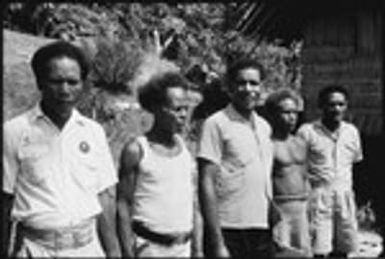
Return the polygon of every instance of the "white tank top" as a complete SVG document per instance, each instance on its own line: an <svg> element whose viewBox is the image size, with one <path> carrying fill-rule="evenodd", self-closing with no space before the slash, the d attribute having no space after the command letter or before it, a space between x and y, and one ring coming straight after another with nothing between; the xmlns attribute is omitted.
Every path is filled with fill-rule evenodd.
<svg viewBox="0 0 385 259"><path fill-rule="evenodd" d="M168 157L160 155L151 149L146 137L141 136L136 139L143 150L143 155L139 165L139 169L134 196L134 202L133 219L142 222L152 230L162 233L181 231L191 231L193 224L193 164L192 157L185 145L181 137L177 136L177 140L182 148L180 153L173 157Z"/></svg>

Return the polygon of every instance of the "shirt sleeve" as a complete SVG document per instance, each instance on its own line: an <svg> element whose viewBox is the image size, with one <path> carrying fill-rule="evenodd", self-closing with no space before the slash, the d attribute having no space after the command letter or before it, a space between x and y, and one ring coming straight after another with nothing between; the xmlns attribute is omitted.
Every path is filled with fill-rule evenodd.
<svg viewBox="0 0 385 259"><path fill-rule="evenodd" d="M117 171L113 161L112 155L110 149L104 129L100 126L97 131L97 138L99 149L99 153L98 160L99 169L97 185L96 190L98 194L118 182Z"/></svg>
<svg viewBox="0 0 385 259"><path fill-rule="evenodd" d="M15 185L18 172L19 172L19 165L17 157L17 148L15 138L15 132L17 131L12 130L11 125L5 124L3 128L3 186L3 191L10 194L14 194Z"/></svg>
<svg viewBox="0 0 385 259"><path fill-rule="evenodd" d="M212 118L208 118L203 124L201 136L198 144L198 148L197 157L199 158L203 158L212 162L219 165L221 161L222 155L222 148L223 144L220 129L218 123Z"/></svg>
<svg viewBox="0 0 385 259"><path fill-rule="evenodd" d="M362 147L361 140L359 132L355 127L354 129L354 142L355 152L353 161L354 163L359 162L363 160L363 152Z"/></svg>

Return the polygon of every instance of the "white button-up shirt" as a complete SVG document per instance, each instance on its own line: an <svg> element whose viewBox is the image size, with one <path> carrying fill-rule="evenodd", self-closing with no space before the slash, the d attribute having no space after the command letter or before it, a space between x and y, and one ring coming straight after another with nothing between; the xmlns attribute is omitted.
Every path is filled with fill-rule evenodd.
<svg viewBox="0 0 385 259"><path fill-rule="evenodd" d="M352 187L352 164L363 159L363 155L359 133L356 127L352 124L346 122L342 122L339 128L336 132L332 133L318 120L312 123L307 123L301 126L297 134L304 139L308 146L309 158L309 179L312 184L315 185L322 183L329 184L340 190L351 189Z"/></svg>
<svg viewBox="0 0 385 259"><path fill-rule="evenodd" d="M3 191L14 195L14 204L11 214L14 219L35 227L44 228L67 226L77 223L82 220L96 215L102 211L98 199L98 193L117 183L117 176L116 172L103 128L96 122L83 116L74 110L69 120L61 131L42 112L38 104L36 107L9 121L4 124L3 147Z"/></svg>
<svg viewBox="0 0 385 259"><path fill-rule="evenodd" d="M221 168L221 172L216 176L216 189L220 224L222 227L247 228L253 227L262 228L268 228L268 209L272 191L271 175L273 156L273 152L271 138L271 129L268 123L254 112L249 122L237 112L231 104L224 109L216 113L207 119L203 126L202 135L199 144L198 157L203 158L216 164Z"/></svg>

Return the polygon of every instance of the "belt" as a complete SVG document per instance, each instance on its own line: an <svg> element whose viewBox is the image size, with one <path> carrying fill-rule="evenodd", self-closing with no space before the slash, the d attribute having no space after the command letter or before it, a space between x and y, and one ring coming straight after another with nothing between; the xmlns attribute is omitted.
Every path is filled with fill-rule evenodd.
<svg viewBox="0 0 385 259"><path fill-rule="evenodd" d="M63 249L74 249L82 247L90 243L93 239L93 230L94 220L88 220L86 221L74 226L55 229L38 229L28 226L24 225L20 222L17 228L17 235L21 235L22 237L26 237L42 245L52 249L62 250Z"/></svg>
<svg viewBox="0 0 385 259"><path fill-rule="evenodd" d="M132 228L136 235L156 243L164 245L169 246L177 244L183 244L190 240L190 239L192 235L192 231L185 232L163 233L158 233L151 230L145 226L142 222L134 221L132 224Z"/></svg>

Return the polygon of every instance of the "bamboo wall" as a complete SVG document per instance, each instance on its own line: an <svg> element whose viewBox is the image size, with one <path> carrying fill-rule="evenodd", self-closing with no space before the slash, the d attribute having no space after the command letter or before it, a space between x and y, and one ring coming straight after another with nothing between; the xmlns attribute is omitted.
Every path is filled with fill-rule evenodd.
<svg viewBox="0 0 385 259"><path fill-rule="evenodd" d="M382 39L382 12L374 9L363 11L356 10L337 14L322 15L312 18L307 27L304 34L305 44L303 55L303 83L302 88L306 103L306 118L311 119L317 116L316 99L319 90L329 84L342 84L346 86L351 94L350 117L365 135L377 135L381 133L383 120L382 103L384 84L382 77L383 70Z"/></svg>

